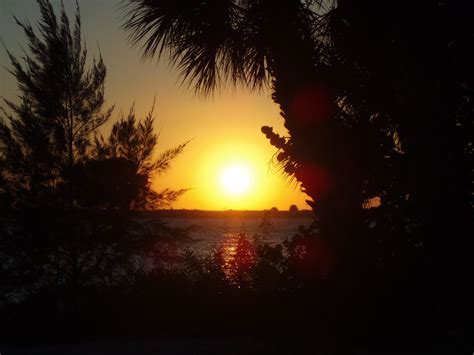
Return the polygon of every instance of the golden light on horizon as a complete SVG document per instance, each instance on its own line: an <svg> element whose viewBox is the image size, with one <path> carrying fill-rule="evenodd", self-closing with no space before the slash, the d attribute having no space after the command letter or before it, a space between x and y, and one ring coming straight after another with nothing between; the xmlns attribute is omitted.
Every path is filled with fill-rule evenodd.
<svg viewBox="0 0 474 355"><path fill-rule="evenodd" d="M177 209L190 208L213 210L261 210L275 207L286 210L293 204L297 204L299 209L305 209L304 195L296 195L298 186L285 184L282 177L270 163L273 147L268 147L265 140L252 137L246 138L230 136L226 139L215 140L210 144L203 140L197 140L192 143L188 152L179 157L168 174L157 178L155 184L157 190L168 185L177 186L190 189L172 207Z"/></svg>
<svg viewBox="0 0 474 355"><path fill-rule="evenodd" d="M305 209L304 194L297 195L297 186L290 186L284 182L281 175L269 164L274 150L258 132L254 135L236 135L231 132L225 137L223 132L218 135L219 139L197 139L191 143L189 149L178 158L172 168L166 175L158 176L153 183L158 192L164 186L176 186L190 189L173 205L174 209L234 210L262 210L274 207L283 210L288 209L290 205L295 204L301 209Z"/></svg>
<svg viewBox="0 0 474 355"><path fill-rule="evenodd" d="M231 165L226 167L221 171L219 179L221 187L224 193L233 196L241 196L247 193L252 182L251 172L247 166L243 165Z"/></svg>

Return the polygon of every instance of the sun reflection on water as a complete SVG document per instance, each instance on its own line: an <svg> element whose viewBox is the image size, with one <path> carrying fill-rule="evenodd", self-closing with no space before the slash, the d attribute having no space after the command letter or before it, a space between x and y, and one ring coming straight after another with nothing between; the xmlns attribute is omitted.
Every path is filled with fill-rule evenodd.
<svg viewBox="0 0 474 355"><path fill-rule="evenodd" d="M233 274L233 268L235 264L235 260L236 256L238 240L238 235L236 235L231 233L227 233L222 236L224 240L221 246L222 258L222 264L221 266L227 278L231 278Z"/></svg>
<svg viewBox="0 0 474 355"><path fill-rule="evenodd" d="M222 263L221 267L228 280L239 286L245 278L245 276L251 269L254 265L256 260L254 246L244 234L230 234L223 234L224 240L221 246Z"/></svg>

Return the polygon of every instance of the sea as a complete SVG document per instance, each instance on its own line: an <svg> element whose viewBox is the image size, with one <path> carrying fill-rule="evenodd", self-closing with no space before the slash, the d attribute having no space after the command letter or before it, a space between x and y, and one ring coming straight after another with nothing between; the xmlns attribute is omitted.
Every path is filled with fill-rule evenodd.
<svg viewBox="0 0 474 355"><path fill-rule="evenodd" d="M196 253L202 254L217 248L232 249L236 244L237 240L240 235L244 235L251 240L256 234L266 243L273 245L281 243L286 239L293 237L298 231L299 226L309 226L313 220L310 212L302 211L296 214L291 214L284 212L265 213L264 211L240 212L206 212L204 213L200 212L195 214L189 213L165 214L155 217L162 223L171 228L185 229L188 237L185 241L184 245L192 250Z"/></svg>

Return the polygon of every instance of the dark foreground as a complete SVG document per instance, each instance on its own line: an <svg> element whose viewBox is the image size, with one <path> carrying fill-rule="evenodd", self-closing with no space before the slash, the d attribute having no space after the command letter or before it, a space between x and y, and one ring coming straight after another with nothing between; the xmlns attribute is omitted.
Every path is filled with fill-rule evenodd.
<svg viewBox="0 0 474 355"><path fill-rule="evenodd" d="M137 341L94 342L79 344L68 344L41 346L0 348L3 354L22 355L99 354L104 355L139 354L169 355L194 354L198 355L219 354L271 354L275 355L292 354L313 354L317 355L336 354L388 354L392 355L405 354L472 354L473 344L461 344L454 334L451 344L441 344L435 341L433 343L422 346L404 347L399 344L386 344L386 348L381 347L370 349L366 347L358 347L346 348L340 345L338 350L319 350L319 344L309 337L292 338L252 337L215 337L159 338Z"/></svg>

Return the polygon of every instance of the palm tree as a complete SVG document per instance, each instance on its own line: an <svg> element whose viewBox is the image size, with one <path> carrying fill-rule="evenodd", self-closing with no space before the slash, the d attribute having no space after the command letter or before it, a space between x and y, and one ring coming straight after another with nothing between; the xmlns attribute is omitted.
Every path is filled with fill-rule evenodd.
<svg viewBox="0 0 474 355"><path fill-rule="evenodd" d="M344 234L350 229L355 233L361 228L363 203L372 197L379 196L386 186L378 180L388 175L389 161L397 158L393 140L380 123L374 124L366 118L368 114L363 108L349 102L343 81L349 79L341 69L340 61L329 36L329 32L335 1L305 0L210 0L206 1L130 0L124 6L126 20L123 26L133 45L141 45L144 57L163 57L166 53L181 72L183 78L201 94L210 94L221 85L228 83L235 85L240 84L253 89L271 87L273 101L279 106L290 136L282 137L270 127L262 127L262 131L277 149L276 159L286 177L300 181L303 190L312 199L308 202L317 213L321 230L329 237ZM371 168L379 165L379 171Z"/></svg>
<svg viewBox="0 0 474 355"><path fill-rule="evenodd" d="M261 0L257 1L161 1L131 0L125 6L127 20L123 26L133 44L142 44L144 57L169 55L187 81L200 93L207 94L229 81L233 84L242 84L253 89L271 86L274 100L280 107L290 136L285 138L274 135L269 127L263 129L272 144L282 151L277 157L285 173L298 179L312 200L322 201L326 192L326 183L322 181L315 183L314 175L318 174L310 165L318 164L323 175L331 175L333 182L338 169L335 165L341 153L347 156L349 150L337 148L337 143L348 139L348 135L342 133L346 126L340 116L342 111L337 104L338 88L328 85L330 76L334 76L335 67L331 61L333 56L331 45L327 37L332 1ZM364 197L372 197L367 192L354 203L360 208ZM344 176L348 178L348 164L344 168ZM353 184L360 185L359 179L352 179Z"/></svg>

